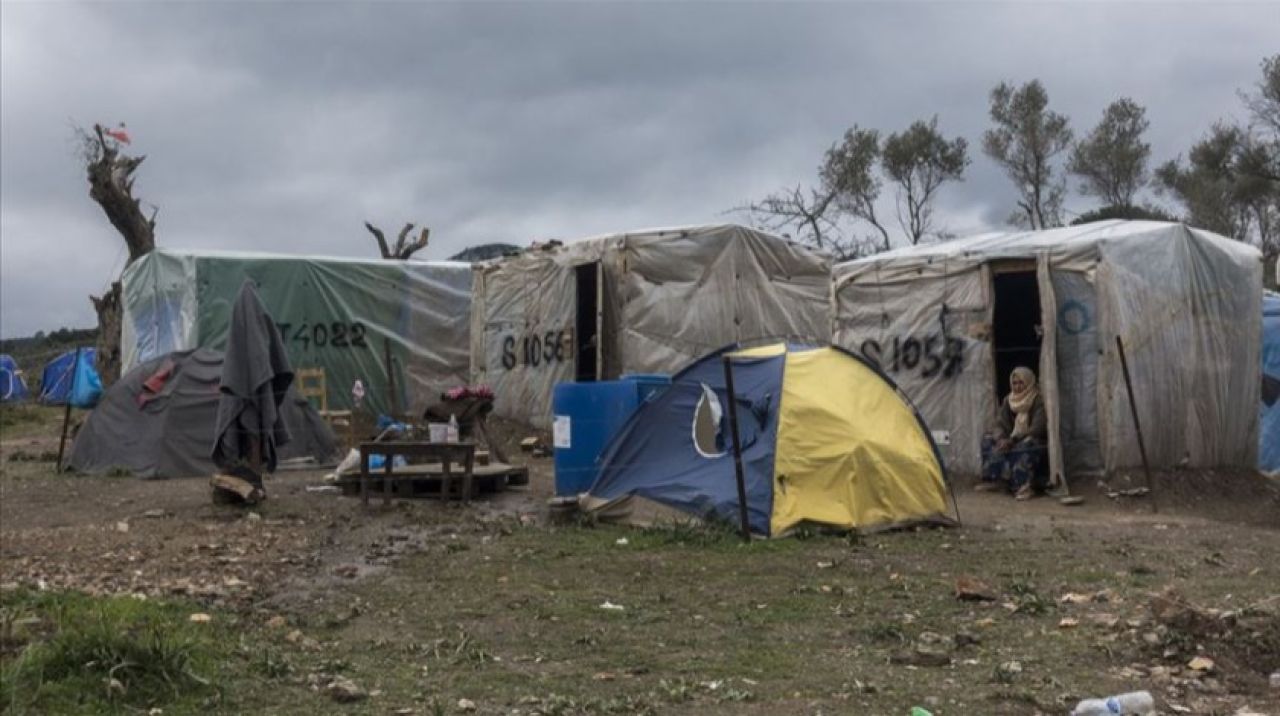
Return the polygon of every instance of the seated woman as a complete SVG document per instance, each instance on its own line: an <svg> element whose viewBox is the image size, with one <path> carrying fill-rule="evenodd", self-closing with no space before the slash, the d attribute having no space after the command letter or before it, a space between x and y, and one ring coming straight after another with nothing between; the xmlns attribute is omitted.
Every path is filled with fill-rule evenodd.
<svg viewBox="0 0 1280 716"><path fill-rule="evenodd" d="M997 434L984 436L982 443L982 481L978 489L998 489L1002 486L1014 494L1017 500L1026 500L1045 489L1047 480L1042 469L1047 450L1047 420L1043 400L1037 389L1035 372L1025 367L1018 367L1011 372L1010 383L1011 391L999 409Z"/></svg>

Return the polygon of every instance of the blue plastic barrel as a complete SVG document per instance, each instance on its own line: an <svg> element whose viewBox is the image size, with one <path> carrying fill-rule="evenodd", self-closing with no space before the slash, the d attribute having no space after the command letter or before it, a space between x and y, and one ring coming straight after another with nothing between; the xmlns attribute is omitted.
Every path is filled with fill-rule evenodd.
<svg viewBox="0 0 1280 716"><path fill-rule="evenodd" d="M670 376L665 374L630 374L622 376L621 380L633 382L636 386L639 404L643 404L655 396L665 391L670 386L671 380Z"/></svg>
<svg viewBox="0 0 1280 716"><path fill-rule="evenodd" d="M553 435L556 494L561 496L574 495L586 491L595 481L597 474L596 461L600 453L617 431L623 426L639 404L637 384L631 381L621 380L556 384L553 394Z"/></svg>

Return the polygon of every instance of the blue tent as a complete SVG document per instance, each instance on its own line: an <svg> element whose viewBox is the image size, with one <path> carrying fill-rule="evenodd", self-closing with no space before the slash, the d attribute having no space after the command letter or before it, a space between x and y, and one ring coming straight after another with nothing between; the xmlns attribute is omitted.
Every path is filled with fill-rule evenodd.
<svg viewBox="0 0 1280 716"><path fill-rule="evenodd" d="M70 402L73 407L88 408L95 406L102 393L102 386L100 378L94 366L96 355L95 348L81 348L79 352L78 366L76 361L77 351L73 350L64 353L47 363L42 374L39 400L44 403L54 405L62 405Z"/></svg>
<svg viewBox="0 0 1280 716"><path fill-rule="evenodd" d="M17 402L25 400L29 397L27 388L19 372L15 361L8 354L0 354L0 402Z"/></svg>
<svg viewBox="0 0 1280 716"><path fill-rule="evenodd" d="M1266 292L1263 298L1262 333L1262 384L1260 412L1260 440L1258 464L1260 469L1266 472L1280 471L1280 293Z"/></svg>

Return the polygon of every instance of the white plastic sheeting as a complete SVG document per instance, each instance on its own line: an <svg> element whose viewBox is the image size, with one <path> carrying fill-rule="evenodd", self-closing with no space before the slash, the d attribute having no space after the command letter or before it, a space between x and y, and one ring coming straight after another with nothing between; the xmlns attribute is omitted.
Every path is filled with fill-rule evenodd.
<svg viewBox="0 0 1280 716"><path fill-rule="evenodd" d="M1149 457L1156 466L1251 466L1257 451L1260 327L1254 318L1262 301L1260 252L1244 243L1174 223L1110 221L1046 231L989 234L942 243L901 249L835 267L833 341L878 361L918 406L932 430L950 432L951 444L941 446L950 467L961 472L978 472L980 436L993 425L996 405L992 336L992 265L1002 261L1034 261L1048 271L1054 311L1044 310L1046 338L1039 373L1052 361L1057 386L1045 386L1056 402L1062 465L1068 473L1137 466L1141 462L1114 339L1124 340Z"/></svg>
<svg viewBox="0 0 1280 716"><path fill-rule="evenodd" d="M474 380L494 386L497 413L544 427L550 426L550 399L555 383L575 380L578 357L575 347L578 316L577 267L600 262L600 378L607 379L630 373L671 373L708 352L737 341L779 337L824 342L830 333L830 258L780 238L734 224L644 231L593 238L548 250L536 249L477 267L471 337Z"/></svg>
<svg viewBox="0 0 1280 716"><path fill-rule="evenodd" d="M470 367L469 342L472 273L470 263L398 261L253 253L157 249L131 265L123 276L122 360L124 372L146 360L174 351L201 348L224 348L232 303L243 280L253 280L266 307L281 330L294 368L324 368L328 409L350 409L352 384L358 379L367 387L365 403L381 413L392 409L392 392L399 410L419 412L443 390L467 382Z"/></svg>

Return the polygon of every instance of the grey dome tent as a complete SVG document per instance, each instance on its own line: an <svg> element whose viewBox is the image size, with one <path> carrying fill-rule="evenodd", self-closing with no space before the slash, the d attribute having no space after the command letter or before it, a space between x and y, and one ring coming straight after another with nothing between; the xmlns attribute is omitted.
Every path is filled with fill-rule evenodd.
<svg viewBox="0 0 1280 716"><path fill-rule="evenodd" d="M208 476L217 470L209 457L215 436L223 353L208 349L169 353L136 366L109 388L78 433L68 461L69 468L85 474L102 474L116 469L124 469L141 478ZM313 407L292 389L280 409L293 440L280 448L279 459L313 458L322 463L332 458L338 449L332 432Z"/></svg>

